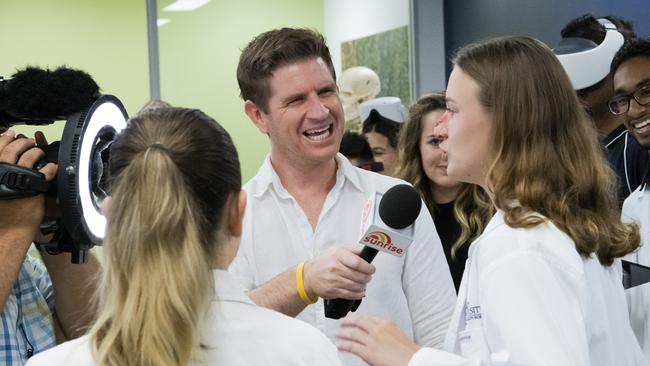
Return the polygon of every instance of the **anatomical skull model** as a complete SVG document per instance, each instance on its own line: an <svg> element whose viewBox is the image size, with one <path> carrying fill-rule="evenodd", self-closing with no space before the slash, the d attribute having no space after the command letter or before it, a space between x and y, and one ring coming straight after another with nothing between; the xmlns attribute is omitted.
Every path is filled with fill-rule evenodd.
<svg viewBox="0 0 650 366"><path fill-rule="evenodd" d="M358 108L359 104L374 98L379 94L381 88L379 76L370 68L362 66L356 66L344 70L339 78L339 93L344 110L345 120L345 130L359 133L361 130L361 122L359 116Z"/></svg>

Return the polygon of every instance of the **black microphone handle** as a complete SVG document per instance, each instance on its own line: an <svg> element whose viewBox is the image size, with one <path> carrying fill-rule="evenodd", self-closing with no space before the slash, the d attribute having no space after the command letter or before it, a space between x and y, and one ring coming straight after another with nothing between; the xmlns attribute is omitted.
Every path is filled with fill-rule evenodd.
<svg viewBox="0 0 650 366"><path fill-rule="evenodd" d="M367 246L366 247L365 245L360 254L360 257L364 259L366 262L371 263L375 257L378 253L378 250Z"/></svg>
<svg viewBox="0 0 650 366"><path fill-rule="evenodd" d="M352 300L348 299L331 299L329 300L325 299L324 302L325 317L333 319L339 319L347 315L349 311L355 312L363 299ZM378 253L378 250L365 245L359 256L363 259L370 264Z"/></svg>

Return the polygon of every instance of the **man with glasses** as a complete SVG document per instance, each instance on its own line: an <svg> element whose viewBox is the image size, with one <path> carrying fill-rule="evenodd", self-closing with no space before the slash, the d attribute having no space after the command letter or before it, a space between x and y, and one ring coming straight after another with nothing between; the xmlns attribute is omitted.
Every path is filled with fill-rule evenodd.
<svg viewBox="0 0 650 366"><path fill-rule="evenodd" d="M624 19L614 16L608 16L597 19L592 14L586 14L571 21L561 31L562 41L553 49L565 69L585 109L592 119L601 138L601 142L608 161L618 178L617 196L620 204L642 183L646 168L650 160L644 148L637 143L629 134L623 124L623 116L610 113L608 103L614 92L612 75L609 71L612 59L625 41L636 38L632 25Z"/></svg>
<svg viewBox="0 0 650 366"><path fill-rule="evenodd" d="M613 114L625 117L624 123L628 130L644 148L650 149L650 38L633 40L625 44L617 53L612 63L611 72L613 76L615 93L607 105ZM650 175L646 174L643 184L626 199L623 206L623 220L630 222L637 222L640 226L642 248L625 259L650 267L650 187L648 183L650 179ZM630 312L630 322L647 358L650 359L650 282L627 290L628 304Z"/></svg>

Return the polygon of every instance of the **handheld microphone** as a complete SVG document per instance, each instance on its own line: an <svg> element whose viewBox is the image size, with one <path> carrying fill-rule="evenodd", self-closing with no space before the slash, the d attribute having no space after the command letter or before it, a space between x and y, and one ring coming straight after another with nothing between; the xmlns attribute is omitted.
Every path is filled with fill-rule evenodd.
<svg viewBox="0 0 650 366"><path fill-rule="evenodd" d="M383 194L377 193L370 198L364 207L362 219L362 237L359 242L365 246L359 256L370 264L380 250L395 256L402 257L413 240L414 232L413 224L419 215L422 203L419 195L410 185L400 184L391 188ZM325 317L335 319L339 319L347 315L349 311L355 312L362 300L337 299L325 300Z"/></svg>

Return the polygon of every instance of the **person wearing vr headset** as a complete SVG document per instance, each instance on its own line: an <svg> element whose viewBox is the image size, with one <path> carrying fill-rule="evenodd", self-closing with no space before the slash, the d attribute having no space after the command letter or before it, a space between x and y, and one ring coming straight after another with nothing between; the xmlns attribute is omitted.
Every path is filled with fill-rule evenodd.
<svg viewBox="0 0 650 366"><path fill-rule="evenodd" d="M256 127L270 139L271 151L255 177L243 186L248 199L241 245L230 270L249 291L249 295L257 304L274 309L314 325L333 339L341 320L327 318L325 300L334 299L363 300L355 312L381 314L396 322L416 343L441 347L455 298L455 293L442 248L428 210L420 210L415 222L413 240L403 257L379 254L371 265L360 257L363 246L358 244L363 210L369 198L406 182L356 168L338 151L344 128L343 108L337 92L336 77L329 50L322 35L307 29L283 28L261 33L245 47L239 61L237 76L246 114ZM353 356L340 354L344 365L364 365L363 361Z"/></svg>
<svg viewBox="0 0 650 366"><path fill-rule="evenodd" d="M608 161L618 177L617 195L620 205L642 182L650 159L644 148L630 135L623 124L624 118L609 112L608 103L614 92L612 77L609 68L614 55L626 41L636 37L631 24L619 17L609 16L597 19L592 14L586 14L571 21L561 31L562 39L554 51L568 75L585 109L591 117L599 133Z"/></svg>
<svg viewBox="0 0 650 366"><path fill-rule="evenodd" d="M632 40L624 45L618 52L614 58L611 67L615 92L609 103L609 107L612 113L623 117L628 130L645 149L647 155L650 148L650 38ZM640 224L641 240L642 245L639 250L629 255L626 260L646 266L650 266L650 175L646 174L643 183L624 202L622 213L623 221L634 222ZM628 289L627 294L631 325L648 359L650 360L650 284L646 283L642 285Z"/></svg>
<svg viewBox="0 0 650 366"><path fill-rule="evenodd" d="M400 130L407 117L407 112L401 101L398 97L381 97L364 102L359 105L359 113L362 123L362 131L370 146L375 161L383 164L383 170L379 173L393 177L398 164L397 159L397 144Z"/></svg>
<svg viewBox="0 0 650 366"><path fill-rule="evenodd" d="M97 263L92 257L86 265L71 264L70 253L55 255L41 252L42 263L27 253L33 241L45 241L38 228L51 205L46 205L44 194L32 197L0 200L0 306L2 310L0 314L0 362L4 365L22 365L32 356L66 340L75 338L84 333L94 317L93 308L90 304L93 291L92 280L98 269ZM47 144L41 132L37 133L35 139L27 138L5 129L0 136L0 163L16 165L31 169L45 155L39 147ZM51 182L57 173L57 165L50 163L39 170Z"/></svg>

